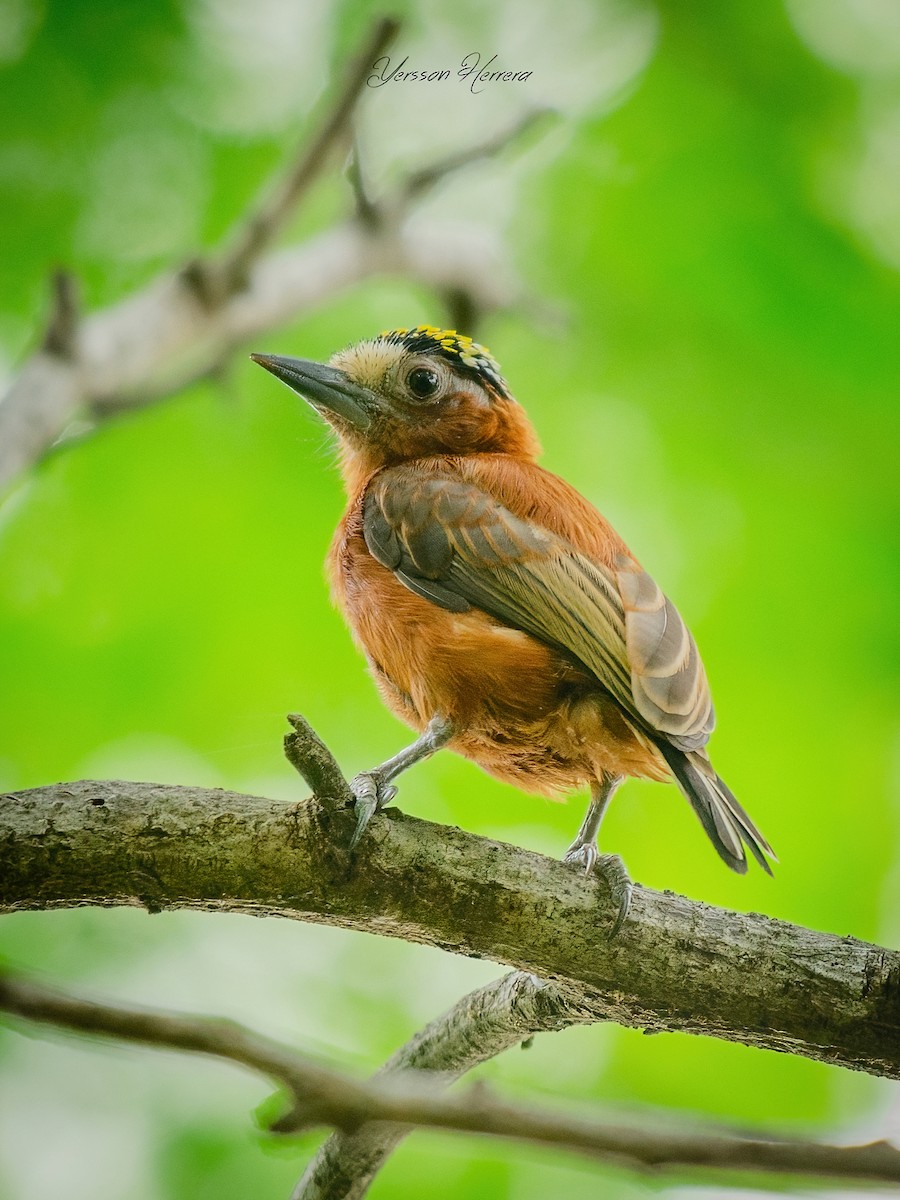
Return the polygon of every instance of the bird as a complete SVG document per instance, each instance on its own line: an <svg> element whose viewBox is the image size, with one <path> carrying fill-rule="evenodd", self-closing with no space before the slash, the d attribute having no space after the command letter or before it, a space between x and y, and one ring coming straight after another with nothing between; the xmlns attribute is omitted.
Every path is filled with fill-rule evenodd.
<svg viewBox="0 0 900 1200"><path fill-rule="evenodd" d="M749 855L771 875L772 848L711 764L706 745L716 722L707 677L695 642L681 616L605 518L570 484L537 463L541 448L531 422L487 348L454 330L422 324L383 332L334 353L327 363L268 354L249 357L307 401L336 432L348 502L326 559L332 590L388 707L419 734L411 745L351 781L357 820L350 848L357 846L375 813L394 799L399 774L445 746L527 792L553 796L589 786L590 806L563 861L604 877L618 906L613 936L626 919L634 886L619 855L599 853L598 833L612 797L626 776L677 783L719 855L734 872L746 873Z"/></svg>

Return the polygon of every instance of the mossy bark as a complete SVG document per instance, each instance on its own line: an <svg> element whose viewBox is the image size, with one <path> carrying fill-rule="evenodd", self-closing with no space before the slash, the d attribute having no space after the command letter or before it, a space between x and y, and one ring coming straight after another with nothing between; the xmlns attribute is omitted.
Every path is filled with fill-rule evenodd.
<svg viewBox="0 0 900 1200"><path fill-rule="evenodd" d="M127 904L154 910L186 908L287 917L369 931L496 961L552 981L574 1015L660 1030L701 1033L900 1079L900 953L753 914L739 914L637 886L626 925L612 942L607 939L616 911L605 885L537 854L388 810L376 820L356 853L345 850L355 822L351 812L313 800L293 806L231 792L145 783L83 781L33 789L0 797L0 910Z"/></svg>

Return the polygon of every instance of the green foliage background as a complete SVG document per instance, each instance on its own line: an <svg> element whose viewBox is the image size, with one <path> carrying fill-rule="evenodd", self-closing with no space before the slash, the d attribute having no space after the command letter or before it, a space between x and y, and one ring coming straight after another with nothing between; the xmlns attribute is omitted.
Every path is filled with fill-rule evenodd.
<svg viewBox="0 0 900 1200"><path fill-rule="evenodd" d="M568 0L446 9L430 1L397 5L407 18L398 48L412 67L451 67L476 48L534 77L473 94L457 82L376 89L366 95L363 141L376 190L402 170L484 136L533 103L557 105L546 133L450 181L428 205L432 214L489 228L539 303L492 318L481 332L540 429L547 467L567 476L608 515L689 619L708 665L719 714L713 758L781 856L774 880L725 872L675 789L629 782L603 831L640 882L894 946L899 936L896 567L900 266L900 35L894 6L835 0L738 0L730 4ZM352 773L380 760L408 735L383 709L327 593L320 566L343 500L327 437L301 403L241 359L224 384L205 384L54 451L0 506L0 788L103 775L224 786L294 800L302 790L279 754L284 712L302 709ZM6 0L0 16L0 348L7 374L39 337L49 269L62 262L79 273L89 306L107 303L218 238L313 121L314 102L378 8L372 4L169 0L164 3ZM110 996L234 1016L332 1060L369 1071L419 1026L500 968L378 938L249 918L89 910L5 917L0 929L4 959ZM218 1064L3 1031L0 1197L103 1199L285 1197L317 1139L275 1148L248 1119L266 1085ZM810 1062L706 1040L599 1027L540 1037L532 1050L493 1061L481 1074L510 1093L632 1110L642 1105L788 1132L871 1136L900 1126L896 1088ZM372 1195L442 1197L637 1196L660 1185L560 1157L468 1140L417 1134L389 1163ZM442 754L403 782L404 810L558 856L581 819L581 799L557 806L498 785L469 764ZM439 301L400 279L375 280L252 348L317 357L386 326L445 320ZM336 170L297 217L292 238L323 228L349 207ZM702 1193L681 1179L678 1197Z"/></svg>

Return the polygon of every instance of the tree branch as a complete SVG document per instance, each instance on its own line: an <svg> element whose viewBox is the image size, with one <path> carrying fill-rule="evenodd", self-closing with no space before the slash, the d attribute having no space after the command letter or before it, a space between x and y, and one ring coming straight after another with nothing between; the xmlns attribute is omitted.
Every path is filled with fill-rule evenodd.
<svg viewBox="0 0 900 1200"><path fill-rule="evenodd" d="M142 783L87 781L36 788L0 798L0 910L123 904L269 914L364 930L482 957L555 981L567 1004L591 1016L645 1028L701 1033L900 1079L900 953L751 914L734 913L637 886L628 919L614 942L606 940L617 914L605 884L537 854L387 810L375 819L360 849L346 850L355 821L349 809L315 799L293 806L225 791Z"/></svg>
<svg viewBox="0 0 900 1200"><path fill-rule="evenodd" d="M375 1078L403 1071L429 1071L438 1074L441 1085L449 1084L471 1069L540 1032L557 1031L575 1024L595 1023L594 1015L570 1006L556 985L522 972L513 972L461 998L452 1008L425 1027L395 1053ZM334 1133L318 1150L295 1189L291 1200L360 1200L395 1147L411 1130L410 1126L383 1123L367 1124L354 1133Z"/></svg>
<svg viewBox="0 0 900 1200"><path fill-rule="evenodd" d="M284 1084L294 1099L294 1108L274 1128L293 1131L323 1124L353 1131L370 1122L389 1122L484 1134L578 1152L625 1166L660 1169L682 1167L786 1173L845 1180L850 1179L900 1183L900 1151L883 1141L862 1146L840 1147L810 1142L749 1138L733 1134L619 1126L502 1102L479 1084L454 1097L434 1095L434 1081L408 1072L361 1083L341 1072L314 1064L289 1048L231 1021L136 1009L84 1000L9 976L0 976L0 1008L16 1015L83 1032L221 1057L251 1067Z"/></svg>
<svg viewBox="0 0 900 1200"><path fill-rule="evenodd" d="M231 237L227 249L209 260L198 260L188 268L191 282L200 289L205 304L216 306L246 285L249 268L283 228L324 167L333 148L349 137L352 117L374 62L392 41L399 29L399 21L385 17L376 21L364 45L349 69L345 82L328 112L321 127L309 144L300 148L293 164L283 176L267 189L242 219Z"/></svg>
<svg viewBox="0 0 900 1200"><path fill-rule="evenodd" d="M402 185L399 196L407 203L419 198L448 176L477 161L494 157L512 142L517 140L542 121L555 114L552 108L536 108L524 114L506 130L491 136L483 142L456 152L430 165L412 172Z"/></svg>
<svg viewBox="0 0 900 1200"><path fill-rule="evenodd" d="M489 312L511 305L521 290L493 240L482 231L434 220L368 231L354 217L303 243L267 254L250 271L246 287L213 310L204 307L178 273L162 275L134 295L84 318L77 332L78 359L64 359L43 349L28 359L0 402L0 488L45 454L81 409L88 408L97 416L144 407L170 395L186 382L206 377L241 345L305 313L312 312L367 278L382 275L400 276L421 283L440 296L462 290L475 298L480 309Z"/></svg>

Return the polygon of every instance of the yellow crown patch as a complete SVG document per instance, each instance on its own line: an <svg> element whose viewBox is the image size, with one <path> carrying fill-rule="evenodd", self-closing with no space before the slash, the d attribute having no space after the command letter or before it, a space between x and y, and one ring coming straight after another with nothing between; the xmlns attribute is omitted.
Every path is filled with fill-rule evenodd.
<svg viewBox="0 0 900 1200"><path fill-rule="evenodd" d="M502 375L498 364L488 350L468 336L436 326L424 324L411 328L402 328L382 331L378 336L378 340L400 345L410 353L437 354L460 366L468 373L480 379L505 396L509 396L508 386Z"/></svg>

